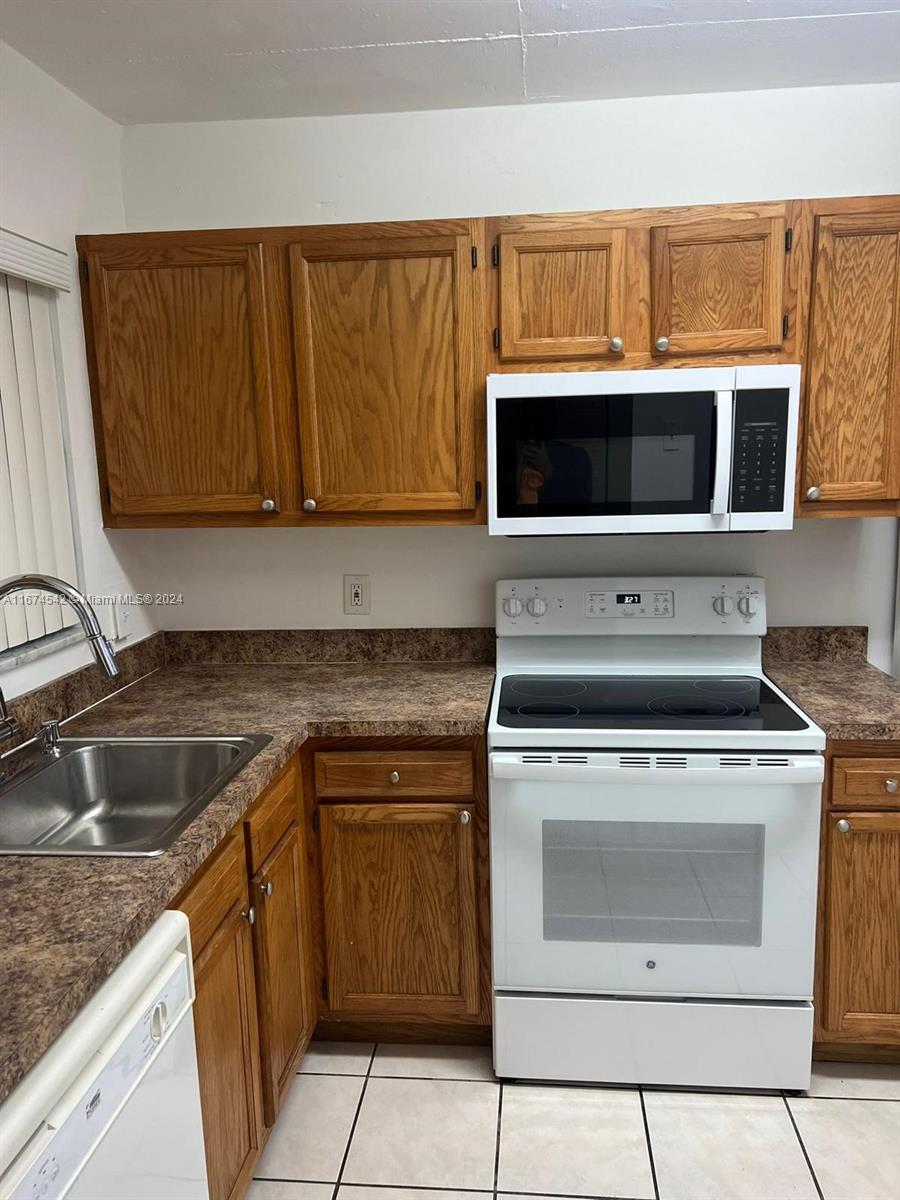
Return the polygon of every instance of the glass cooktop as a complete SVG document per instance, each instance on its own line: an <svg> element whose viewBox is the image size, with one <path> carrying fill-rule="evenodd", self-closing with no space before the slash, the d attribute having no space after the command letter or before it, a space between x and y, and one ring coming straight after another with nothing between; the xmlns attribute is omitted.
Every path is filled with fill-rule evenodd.
<svg viewBox="0 0 900 1200"><path fill-rule="evenodd" d="M497 720L500 726L519 728L643 729L786 731L806 729L808 724L774 692L765 681L749 676L583 676L509 675L502 679Z"/></svg>

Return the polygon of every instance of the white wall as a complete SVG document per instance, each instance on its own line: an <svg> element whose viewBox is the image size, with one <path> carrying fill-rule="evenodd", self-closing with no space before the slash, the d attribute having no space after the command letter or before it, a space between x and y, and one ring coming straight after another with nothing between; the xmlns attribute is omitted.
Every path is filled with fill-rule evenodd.
<svg viewBox="0 0 900 1200"><path fill-rule="evenodd" d="M124 131L123 165L126 218L130 229L401 219L900 191L900 87L878 85L402 114L134 127ZM147 590L184 590L185 605L159 614L170 627L410 626L487 624L491 619L491 584L499 577L521 574L741 570L768 577L772 624L859 623L871 628L870 656L877 665L889 666L897 538L896 521L807 521L788 534L592 539L493 540L480 528L323 530L118 532L113 542ZM342 573L370 573L374 598L370 618L346 618L342 611Z"/></svg>
<svg viewBox="0 0 900 1200"><path fill-rule="evenodd" d="M121 177L121 127L90 107L4 43L0 44L0 226L73 254L73 291L57 296L66 404L85 586L91 592L128 591L132 589L102 529L78 288L74 276L74 234L124 229ZM88 649L80 643L2 671L2 684L7 697L18 695L91 661ZM134 642L153 628L146 611L134 610L129 641Z"/></svg>

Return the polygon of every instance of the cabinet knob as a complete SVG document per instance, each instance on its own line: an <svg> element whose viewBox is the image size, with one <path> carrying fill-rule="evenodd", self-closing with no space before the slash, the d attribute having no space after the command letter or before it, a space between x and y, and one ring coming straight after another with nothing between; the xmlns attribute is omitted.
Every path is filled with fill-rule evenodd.
<svg viewBox="0 0 900 1200"><path fill-rule="evenodd" d="M471 819L471 815L469 811L464 810L459 813L459 820L461 824L465 825L469 823Z"/></svg>
<svg viewBox="0 0 900 1200"><path fill-rule="evenodd" d="M851 825L849 820L843 818L838 821L836 827L839 832L845 834L851 832Z"/></svg>
<svg viewBox="0 0 900 1200"><path fill-rule="evenodd" d="M609 347L612 352L618 353L622 351L624 346L623 338L619 336L610 337Z"/></svg>
<svg viewBox="0 0 900 1200"><path fill-rule="evenodd" d="M260 883L260 890L264 896L271 896L274 889L274 885L272 881L268 881Z"/></svg>
<svg viewBox="0 0 900 1200"><path fill-rule="evenodd" d="M655 341L655 347L657 351L664 352L668 350L669 346L669 338L665 336L658 336Z"/></svg>
<svg viewBox="0 0 900 1200"><path fill-rule="evenodd" d="M273 512L275 509L275 501L269 497L262 500L261 507L262 511L267 512Z"/></svg>
<svg viewBox="0 0 900 1200"><path fill-rule="evenodd" d="M395 784L400 783L400 775L398 771L394 770L389 773L389 779L390 783Z"/></svg>
<svg viewBox="0 0 900 1200"><path fill-rule="evenodd" d="M303 512L315 512L317 508L316 500L308 498L303 501Z"/></svg>
<svg viewBox="0 0 900 1200"><path fill-rule="evenodd" d="M250 926L254 925L256 918L256 911L254 906L250 906L247 910L241 912L242 918L246 920Z"/></svg>
<svg viewBox="0 0 900 1200"><path fill-rule="evenodd" d="M807 500L814 501L818 501L821 496L821 489L816 486L812 486L807 489L806 496Z"/></svg>
<svg viewBox="0 0 900 1200"><path fill-rule="evenodd" d="M894 778L887 778L884 783L885 791L891 794L897 793L898 789L898 780Z"/></svg>

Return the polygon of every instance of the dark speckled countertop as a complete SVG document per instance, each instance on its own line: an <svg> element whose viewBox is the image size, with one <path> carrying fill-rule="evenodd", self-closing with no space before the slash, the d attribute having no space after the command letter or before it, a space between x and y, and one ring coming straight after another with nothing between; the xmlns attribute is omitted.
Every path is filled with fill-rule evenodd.
<svg viewBox="0 0 900 1200"><path fill-rule="evenodd" d="M477 736L483 734L494 674L492 666L479 663L410 662L264 665L179 665L163 667L65 725L63 735L271 734L272 740L195 819L169 851L154 859L0 856L0 1101L44 1052L232 828L281 767L307 738L323 736Z"/></svg>

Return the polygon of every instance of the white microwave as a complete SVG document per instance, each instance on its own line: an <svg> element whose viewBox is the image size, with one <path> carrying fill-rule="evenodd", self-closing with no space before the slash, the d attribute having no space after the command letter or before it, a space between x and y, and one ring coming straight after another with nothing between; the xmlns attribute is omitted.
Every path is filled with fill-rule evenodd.
<svg viewBox="0 0 900 1200"><path fill-rule="evenodd" d="M777 365L590 372L553 372L488 375L488 524L490 534L513 536L588 534L756 531L792 528L799 403L800 367Z"/></svg>

